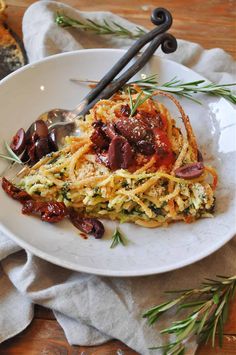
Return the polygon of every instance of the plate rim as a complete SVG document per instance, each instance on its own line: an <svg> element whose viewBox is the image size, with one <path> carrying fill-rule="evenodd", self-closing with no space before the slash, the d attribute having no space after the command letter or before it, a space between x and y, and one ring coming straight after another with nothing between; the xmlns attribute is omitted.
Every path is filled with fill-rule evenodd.
<svg viewBox="0 0 236 355"><path fill-rule="evenodd" d="M84 266L78 264L78 269L74 262L69 262L64 260L60 260L57 257L39 249L26 242L12 232L0 221L0 231L18 244L22 248L43 259L56 265L75 271L88 273L96 275L111 277L135 277L159 274L176 270L195 263L214 253L218 250L233 238L236 232L236 224L232 226L229 232L225 234L225 237L212 247L202 251L202 252L195 257L188 258L183 261L176 262L168 266L161 266L158 270L154 268L146 269L142 272L142 270L136 271L131 271L121 270L119 271L107 269L102 269ZM18 74L45 62L52 61L56 58L61 57L77 56L81 53L94 52L112 52L123 53L127 51L125 49L103 48L94 48L92 49L83 49L55 54L32 63L25 65L1 80L0 85L1 86ZM182 64L161 56L154 54L156 56L162 61L167 62L173 62L186 71L196 74L200 77L208 82L209 80L204 77L200 74ZM224 98L224 102L228 103Z"/></svg>
<svg viewBox="0 0 236 355"><path fill-rule="evenodd" d="M71 263L64 260L60 260L56 257L36 248L30 244L24 241L12 232L0 222L0 231L2 232L12 240L16 242L19 245L25 250L30 252L34 255L41 258L46 261L56 265L73 271L86 273L100 276L113 277L136 277L156 275L177 270L196 263L207 257L211 255L222 247L233 238L235 233L236 233L233 229L228 232L227 237L222 242L222 240L210 250L204 251L194 259L192 257L191 260L187 259L183 262L181 261L172 265L171 267L159 267L159 272L152 268L144 271L129 271L129 272L121 270L120 271L110 270L81 266L76 268L74 263Z"/></svg>
<svg viewBox="0 0 236 355"><path fill-rule="evenodd" d="M93 52L117 52L124 53L128 50L124 49L112 48L90 48L88 49L81 49L65 52L54 54L25 65L7 75L7 76L0 80L0 86L9 80L16 75L29 69L41 64L45 62L54 60L54 58L64 57L76 55L80 53ZM154 53L153 56L158 57L160 61L161 60L174 63L183 68L183 69L196 74L206 81L209 82L209 80L203 76L192 69L180 63L165 57L163 57L158 54Z"/></svg>

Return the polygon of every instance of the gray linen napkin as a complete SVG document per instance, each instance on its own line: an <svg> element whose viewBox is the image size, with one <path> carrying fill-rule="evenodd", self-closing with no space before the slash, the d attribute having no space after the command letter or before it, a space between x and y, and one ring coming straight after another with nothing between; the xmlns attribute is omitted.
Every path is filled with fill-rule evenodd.
<svg viewBox="0 0 236 355"><path fill-rule="evenodd" d="M33 304L39 304L52 309L70 344L87 345L101 344L112 338L119 339L138 352L143 355L150 354L149 347L162 344L162 340L158 330L167 325L172 319L172 315L163 318L158 325L149 328L141 316L142 312L149 307L166 300L163 291L177 288L182 289L196 286L206 277L213 277L217 274L225 274L232 275L236 273L235 255L236 249L236 238L212 255L199 262L176 271L154 276L134 278L116 278L102 277L70 271L49 263L23 250L7 237L0 232L0 342L10 338L24 329L31 321L33 317ZM104 19L113 20L133 30L135 25L113 14L105 12L80 12L66 5L51 1L41 1L29 7L23 18L23 26L24 42L30 62L36 61L46 56L65 51L69 51L87 47L126 47L130 45L130 40L117 39L109 37L99 37L86 33L60 28L54 23L54 14L59 10L78 19L88 18L99 21ZM179 40L179 48L176 53L169 55L171 59L188 66L215 82L230 82L235 81L236 66L232 58L221 49L204 50L197 44ZM189 346L189 354L195 353L196 345L193 341ZM157 350L155 354L161 353Z"/></svg>

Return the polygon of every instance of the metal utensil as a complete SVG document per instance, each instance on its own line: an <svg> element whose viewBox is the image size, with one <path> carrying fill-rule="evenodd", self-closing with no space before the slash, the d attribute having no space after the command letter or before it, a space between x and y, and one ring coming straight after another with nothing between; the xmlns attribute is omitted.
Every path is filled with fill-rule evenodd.
<svg viewBox="0 0 236 355"><path fill-rule="evenodd" d="M75 118L79 117L83 118L94 105L98 101L102 99L106 99L112 96L116 92L146 64L160 45L164 53L173 53L177 48L177 42L174 36L165 32L172 26L172 17L169 11L163 8L156 8L152 13L151 20L157 27L144 35L133 44L128 50L99 82L82 100L76 108L70 111L56 108L42 114L38 119L43 119L47 124L50 131L53 129L57 131L57 136L63 137L64 136L72 133L75 128ZM133 64L123 73L117 78L117 76L124 67L139 53L140 49L144 47L149 41L150 43L148 46L137 58L134 64Z"/></svg>

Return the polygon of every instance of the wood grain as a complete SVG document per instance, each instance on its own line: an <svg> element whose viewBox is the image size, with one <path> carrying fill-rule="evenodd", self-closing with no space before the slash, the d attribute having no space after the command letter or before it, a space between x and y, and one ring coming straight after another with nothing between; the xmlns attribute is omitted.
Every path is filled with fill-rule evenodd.
<svg viewBox="0 0 236 355"><path fill-rule="evenodd" d="M236 4L235 0L209 0L205 1L193 0L166 0L161 2L158 0L151 0L147 2L144 0L124 0L105 2L102 0L66 0L62 1L83 11L111 11L132 21L151 29L150 14L153 8L160 6L164 6L172 12L174 18L174 22L171 31L176 37L199 43L206 48L213 48L218 47L222 48L232 55L236 60ZM7 0L8 8L7 12L9 25L19 34L21 33L21 22L25 9L31 4L35 2L34 0Z"/></svg>
<svg viewBox="0 0 236 355"><path fill-rule="evenodd" d="M116 339L103 345L90 347L78 346L70 346L65 337L62 329L54 318L52 311L42 307L36 306L35 313L35 317L31 325L25 330L14 338L7 341L0 345L0 355L36 355L43 354L52 355L56 354L61 355L67 354L74 355L117 355L118 349L122 350L125 355L138 355L138 354ZM224 345L222 349L217 346L213 349L210 344L206 345L201 345L197 351L196 355L236 355L236 302L232 303L229 318L224 330L224 337L223 339Z"/></svg>
<svg viewBox="0 0 236 355"><path fill-rule="evenodd" d="M107 343L101 346L83 347L85 346L70 346L66 340L62 329L54 319L46 319L46 315L47 311L40 309L40 312L43 313L43 318L35 318L31 325L25 330L23 332L12 339L4 342L0 347L0 355L35 355L41 354L54 355L58 354L62 355L67 354L73 355L77 354L84 355L111 355L116 354L118 349L120 349L125 352L125 355L134 355L138 353L130 349L125 345L120 342L115 340ZM51 312L49 311L48 318L51 318Z"/></svg>
<svg viewBox="0 0 236 355"><path fill-rule="evenodd" d="M144 0L124 0L105 2L102 0L64 0L65 3L78 8L84 11L111 11L132 21L138 24L151 28L151 24L149 18L151 10L159 5L164 6L172 12L174 18L174 22L171 31L176 37L200 43L203 47L208 48L221 47L236 58L236 4L235 0L209 0L205 1L193 0L166 0L162 2L158 0L151 0L147 2ZM138 354L119 341L115 340L103 345L94 347L70 346L66 340L63 331L56 321L52 312L42 307L36 306L35 313L35 317L31 325L20 334L0 345L0 355L37 355L41 354L54 355L62 355L66 354L75 355L116 355L118 349L121 349L125 355L133 355ZM236 355L236 301L232 306L229 318L224 331L224 349L217 348L212 349L210 345L200 346L196 355ZM7 0L8 7L7 12L9 25L21 36L21 24L23 15L27 7L36 1L30 0Z"/></svg>

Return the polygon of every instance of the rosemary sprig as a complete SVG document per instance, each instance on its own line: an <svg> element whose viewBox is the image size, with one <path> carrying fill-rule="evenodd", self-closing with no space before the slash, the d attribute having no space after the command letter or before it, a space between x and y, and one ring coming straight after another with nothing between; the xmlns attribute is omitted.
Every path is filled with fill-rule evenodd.
<svg viewBox="0 0 236 355"><path fill-rule="evenodd" d="M59 26L64 27L71 27L86 31L90 31L99 35L115 35L123 38L127 38L136 39L142 36L146 32L141 28L137 26L135 32L131 31L119 24L113 21L109 23L104 19L100 24L94 21L86 18L83 22L72 18L61 13L57 13L55 21Z"/></svg>
<svg viewBox="0 0 236 355"><path fill-rule="evenodd" d="M223 327L228 315L228 311L230 302L235 295L236 285L236 275L231 277L217 276L217 280L206 279L199 288L179 291L173 291L170 293L180 293L180 296L172 300L153 307L145 312L143 315L147 320L150 325L154 324L159 318L163 314L175 306L177 312L178 312L184 309L192 309L187 316L181 320L175 321L168 327L161 331L162 334L170 334L175 336L175 341L171 342L159 347L154 347L150 349L162 349L164 355L177 355L184 354L185 346L185 342L194 336L196 336L199 343L203 342L207 343L210 338L211 340L212 347L214 347L216 334L218 334L219 344L222 348L223 340Z"/></svg>
<svg viewBox="0 0 236 355"><path fill-rule="evenodd" d="M13 162L20 164L24 164L23 163L20 159L12 150L6 141L4 143L6 150L8 154L9 155L7 155L0 153L0 158L2 158L10 161Z"/></svg>
<svg viewBox="0 0 236 355"><path fill-rule="evenodd" d="M112 243L110 247L112 249L116 247L117 245L122 244L124 246L126 245L124 235L123 237L119 229L117 227L113 235L112 236Z"/></svg>
<svg viewBox="0 0 236 355"><path fill-rule="evenodd" d="M139 93L135 101L133 99L131 94L130 87L128 87L128 91L130 103L130 110L131 110L130 114L131 118L135 113L138 107L142 105L149 97L150 99L151 93L144 95L144 92L142 91Z"/></svg>
<svg viewBox="0 0 236 355"><path fill-rule="evenodd" d="M165 92L169 92L176 95L181 96L199 103L202 103L191 96L194 94L201 93L209 94L214 96L223 97L227 100L236 105L236 94L228 88L236 85L236 83L222 84L208 83L204 80L200 80L189 82L183 82L175 77L169 81L161 85L158 84L157 75L154 75L149 76L145 77L127 84L125 85L135 84L140 86L145 93L152 93L156 90L164 91Z"/></svg>
<svg viewBox="0 0 236 355"><path fill-rule="evenodd" d="M190 82L183 82L175 77L169 81L161 85L158 85L157 74L155 74L148 76L144 76L140 79L135 81L129 82L124 85L123 89L127 90L133 86L134 84L139 86L145 94L150 95L156 90L167 92L189 99L201 105L200 101L193 97L193 95L199 93L208 94L224 98L234 104L236 104L236 93L229 89L229 87L236 86L236 83L222 84L206 83L205 80L201 80ZM76 79L69 79L77 84L82 83L90 83L95 84L99 81L90 80Z"/></svg>

